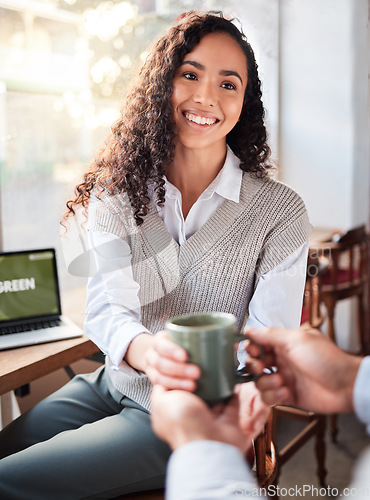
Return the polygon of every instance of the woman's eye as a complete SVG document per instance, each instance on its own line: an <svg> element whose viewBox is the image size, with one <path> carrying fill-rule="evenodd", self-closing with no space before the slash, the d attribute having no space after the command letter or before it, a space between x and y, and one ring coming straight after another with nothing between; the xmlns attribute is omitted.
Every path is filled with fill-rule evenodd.
<svg viewBox="0 0 370 500"><path fill-rule="evenodd" d="M193 73L189 72L185 72L182 76L189 80L196 80L196 75Z"/></svg>
<svg viewBox="0 0 370 500"><path fill-rule="evenodd" d="M226 89L229 90L236 90L236 86L233 84L229 82L226 82L222 84L221 87Z"/></svg>

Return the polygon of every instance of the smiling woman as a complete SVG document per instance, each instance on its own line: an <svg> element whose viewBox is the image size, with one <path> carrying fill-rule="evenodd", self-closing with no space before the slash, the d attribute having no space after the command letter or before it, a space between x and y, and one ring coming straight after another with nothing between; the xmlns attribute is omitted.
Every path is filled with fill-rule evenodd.
<svg viewBox="0 0 370 500"><path fill-rule="evenodd" d="M232 313L237 319L237 325L298 327L300 317L310 225L303 201L292 189L269 178L270 164L259 78L253 51L243 33L220 14L191 12L182 16L154 46L124 104L120 118L114 125L106 145L77 187L64 222L67 229L74 212L87 207L90 250L82 255L92 255L94 272L88 281L85 332L106 355L106 364L93 374L76 377L66 386L22 416L0 434L0 498L27 498L111 498L120 494L163 486L170 448L153 433L149 421L151 384L160 384L168 389L195 390L200 368L187 362L187 352L168 340L163 329L167 319L186 313L213 311ZM244 364L245 354L241 345L238 362Z"/></svg>
<svg viewBox="0 0 370 500"><path fill-rule="evenodd" d="M175 73L172 98L173 112L176 127L175 154L172 164L166 173L166 178L182 192L182 214L186 217L191 208L201 194L217 175L225 161L226 151L226 138L238 121L242 112L247 81L247 59L240 45L226 32L214 32L204 36L196 47L185 56L184 60ZM196 190L192 182L197 177Z"/></svg>
<svg viewBox="0 0 370 500"><path fill-rule="evenodd" d="M114 125L106 147L96 159L91 169L85 176L85 181L77 187L76 199L67 203L71 213L75 205L88 203L91 191L95 185L103 188L113 194L125 191L133 208L136 222L140 225L148 212L150 203L148 195L149 186L153 186L155 199L159 206L165 202L164 177L173 167L178 133L174 103L179 74L184 73L184 80L197 81L196 73L215 72L221 79L217 84L229 98L228 106L237 99L235 93L241 101L237 106L242 105L235 122L224 135L223 161L226 155L226 142L239 159L241 169L252 173L259 177L265 177L272 167L268 161L270 152L267 142L260 81L253 51L246 38L232 22L216 15L198 16L195 12L183 16L156 44L146 60L123 105L121 118ZM206 99L210 99L214 91L208 87L205 91ZM192 60L193 50L201 56L202 60ZM218 60L223 53L223 66ZM210 36L211 42L205 42ZM224 41L229 51L225 50Z"/></svg>
<svg viewBox="0 0 370 500"><path fill-rule="evenodd" d="M198 45L185 57L183 62L176 72L173 84L172 102L177 133L176 146L181 142L186 148L186 138L189 134L191 129L183 126L190 122L202 126L194 128L197 141L192 146L196 148L218 147L225 156L226 138L227 134L232 130L239 119L242 110L247 79L247 60L240 46L230 35L220 32L216 32L204 36ZM203 143L203 137L199 133L202 129L211 131Z"/></svg>

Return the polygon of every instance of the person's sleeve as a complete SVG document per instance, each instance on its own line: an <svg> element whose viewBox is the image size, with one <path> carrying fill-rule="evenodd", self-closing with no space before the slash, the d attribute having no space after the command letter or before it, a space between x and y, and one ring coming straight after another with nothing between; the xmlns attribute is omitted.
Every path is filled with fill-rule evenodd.
<svg viewBox="0 0 370 500"><path fill-rule="evenodd" d="M343 494L350 498L356 498L356 500L368 500L370 495L370 448L367 448L362 454L360 458L357 462L354 468L354 472L352 482L348 487L343 490Z"/></svg>
<svg viewBox="0 0 370 500"><path fill-rule="evenodd" d="M309 243L307 240L303 245L296 250L279 265L259 278L255 291L249 305L249 315L246 324L247 327L261 328L272 327L290 328L295 329L299 327L301 318L304 288L306 279L306 272ZM238 357L240 364L244 366L245 352L241 344L238 351Z"/></svg>
<svg viewBox="0 0 370 500"><path fill-rule="evenodd" d="M368 434L370 434L370 393L369 389L370 377L370 356L366 356L362 361L359 368L355 382L353 394L354 407L356 415L367 427ZM350 493L351 497L362 500L368 499L370 492L370 477L369 473L370 469L370 448L368 447L362 454L355 467L352 481L348 488L345 488L344 492Z"/></svg>
<svg viewBox="0 0 370 500"><path fill-rule="evenodd" d="M231 500L238 496L260 496L261 492L251 471L239 450L231 445L215 441L194 441L177 449L171 456L167 467L166 488L166 500Z"/></svg>
<svg viewBox="0 0 370 500"><path fill-rule="evenodd" d="M95 264L95 274L88 279L86 313L84 328L87 335L111 360L113 365L117 367L121 364L130 343L134 337L141 333L150 333L141 323L140 303L138 295L139 286L133 277L131 263L132 255L129 245L122 239L111 233L89 231L89 241Z"/></svg>
<svg viewBox="0 0 370 500"><path fill-rule="evenodd" d="M359 368L356 379L354 387L353 397L355 412L360 421L366 424L368 434L370 434L370 392L369 388L370 380L370 356L366 356L362 361Z"/></svg>

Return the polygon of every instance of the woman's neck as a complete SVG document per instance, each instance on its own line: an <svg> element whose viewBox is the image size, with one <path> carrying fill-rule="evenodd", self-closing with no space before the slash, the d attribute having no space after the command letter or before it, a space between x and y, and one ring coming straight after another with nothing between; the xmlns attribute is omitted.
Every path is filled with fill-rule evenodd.
<svg viewBox="0 0 370 500"><path fill-rule="evenodd" d="M226 146L222 148L204 149L199 150L186 148L180 144L175 147L175 156L172 165L166 170L166 177L172 184L178 188L182 196L182 207L184 219L192 206L203 192L217 176L224 164L226 156Z"/></svg>

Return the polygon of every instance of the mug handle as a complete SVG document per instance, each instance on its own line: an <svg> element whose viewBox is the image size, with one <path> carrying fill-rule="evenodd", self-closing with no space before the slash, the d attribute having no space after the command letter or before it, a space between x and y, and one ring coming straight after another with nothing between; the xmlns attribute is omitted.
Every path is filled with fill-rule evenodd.
<svg viewBox="0 0 370 500"><path fill-rule="evenodd" d="M242 373L244 372L245 368L243 368L235 372L235 383L239 384L240 383L244 383L257 380L260 376L261 375L250 374L248 373L243 375ZM262 346L258 344L247 336L239 332L235 334L236 343L237 342L243 341L245 340L249 340L253 343L258 346L260 350L260 355L257 357L262 360L263 360L264 356L263 352L263 348Z"/></svg>

